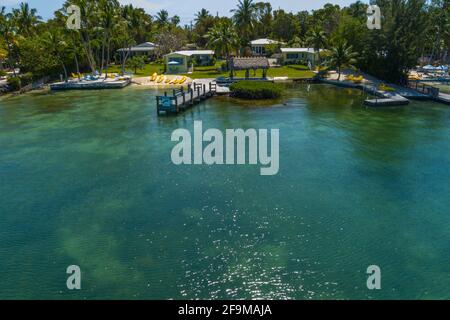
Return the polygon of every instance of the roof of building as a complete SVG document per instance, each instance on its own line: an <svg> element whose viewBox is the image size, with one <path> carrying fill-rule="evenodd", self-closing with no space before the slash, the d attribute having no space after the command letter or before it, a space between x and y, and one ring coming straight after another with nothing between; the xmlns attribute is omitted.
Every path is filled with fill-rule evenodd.
<svg viewBox="0 0 450 320"><path fill-rule="evenodd" d="M175 54L180 55L188 56L199 55L214 55L214 51L210 50L186 50L182 51L178 51L172 52L166 55L166 56Z"/></svg>
<svg viewBox="0 0 450 320"><path fill-rule="evenodd" d="M265 45L276 44L280 44L283 43L275 40L269 39L258 39L256 40L251 41L251 45Z"/></svg>
<svg viewBox="0 0 450 320"><path fill-rule="evenodd" d="M313 53L315 52L315 49L313 48L282 48L280 49L282 53L300 53L304 52ZM323 49L320 49L320 51L323 51Z"/></svg>
<svg viewBox="0 0 450 320"><path fill-rule="evenodd" d="M130 48L122 48L117 50L120 52L124 51L137 52L142 52L153 51L159 46L151 42L145 42Z"/></svg>
<svg viewBox="0 0 450 320"><path fill-rule="evenodd" d="M231 59L230 65L233 70L237 70L258 69L268 69L270 66L268 59L264 57L235 57Z"/></svg>

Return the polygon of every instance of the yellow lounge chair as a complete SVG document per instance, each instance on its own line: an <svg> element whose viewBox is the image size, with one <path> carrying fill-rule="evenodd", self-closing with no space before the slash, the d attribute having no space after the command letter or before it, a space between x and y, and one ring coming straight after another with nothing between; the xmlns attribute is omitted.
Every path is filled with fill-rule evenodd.
<svg viewBox="0 0 450 320"><path fill-rule="evenodd" d="M166 77L161 75L161 76L158 77L157 82L158 83L162 83L166 78Z"/></svg>
<svg viewBox="0 0 450 320"><path fill-rule="evenodd" d="M345 80L352 81L354 80L354 76L352 75L348 75L345 79Z"/></svg>
<svg viewBox="0 0 450 320"><path fill-rule="evenodd" d="M158 78L158 74L156 73L155 73L150 77L150 81L154 82Z"/></svg>
<svg viewBox="0 0 450 320"><path fill-rule="evenodd" d="M171 81L170 77L169 79L168 77L165 81L166 84L169 84Z"/></svg>
<svg viewBox="0 0 450 320"><path fill-rule="evenodd" d="M408 79L411 80L421 80L421 77L418 75L409 75Z"/></svg>
<svg viewBox="0 0 450 320"><path fill-rule="evenodd" d="M364 80L363 76L359 76L357 77L353 77L353 82L355 83L359 83L363 81Z"/></svg>
<svg viewBox="0 0 450 320"><path fill-rule="evenodd" d="M188 77L184 76L178 81L178 85L179 83L180 85L185 83L187 79L187 78Z"/></svg>
<svg viewBox="0 0 450 320"><path fill-rule="evenodd" d="M383 82L378 88L379 90L384 91L392 92L396 90L395 89L386 85Z"/></svg>

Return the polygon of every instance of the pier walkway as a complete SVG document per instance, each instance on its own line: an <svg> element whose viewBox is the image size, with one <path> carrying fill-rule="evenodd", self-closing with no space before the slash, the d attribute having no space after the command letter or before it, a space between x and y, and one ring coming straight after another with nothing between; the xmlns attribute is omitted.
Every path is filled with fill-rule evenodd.
<svg viewBox="0 0 450 320"><path fill-rule="evenodd" d="M187 109L197 103L207 99L213 96L217 93L217 84L213 81L208 82L194 82L193 84L189 84L187 90L183 87L173 90L169 93L165 92L164 96L156 96L157 108L157 113L159 116L162 112L166 113L178 113Z"/></svg>

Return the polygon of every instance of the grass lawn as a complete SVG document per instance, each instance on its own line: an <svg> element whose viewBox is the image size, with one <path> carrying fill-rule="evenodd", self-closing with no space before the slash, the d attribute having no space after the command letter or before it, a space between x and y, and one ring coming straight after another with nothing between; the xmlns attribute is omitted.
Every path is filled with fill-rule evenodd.
<svg viewBox="0 0 450 320"><path fill-rule="evenodd" d="M159 74L161 74L164 70L164 65L160 64L158 64L151 63L145 65L144 69L138 69L136 74L134 74L134 70L132 70L128 68L126 68L126 72L129 73L133 73L135 76L140 77L152 76L155 72ZM111 73L120 73L121 71L121 66L119 65L113 65L108 68L108 72Z"/></svg>
<svg viewBox="0 0 450 320"><path fill-rule="evenodd" d="M305 66L297 65L289 65L278 68L272 68L268 70L267 75L269 77L278 77L301 78L310 78L314 76L314 73ZM184 75L193 79L206 78L228 77L230 72L219 72L222 62L217 62L215 66L203 67L196 67L194 73ZM155 72L159 74L163 73L164 67L162 64L156 64L152 63L150 64L146 64L144 69L138 70L135 76L140 77L152 76ZM108 73L121 73L121 65L114 65L109 67ZM262 77L262 70L257 70L256 75L250 70L250 77ZM245 71L238 71L236 77L245 77ZM126 72L134 73L134 71L127 68Z"/></svg>
<svg viewBox="0 0 450 320"><path fill-rule="evenodd" d="M268 70L267 75L269 77L278 77L301 78L310 78L316 75L305 66L289 65L278 68L272 68ZM207 78L228 77L230 72L220 72L214 67L210 67L208 68L203 68L200 70L196 69L193 74L185 75L194 79L201 78ZM250 77L262 77L262 70L257 70L256 75L250 70ZM245 71L241 70L243 71L238 71L236 77L245 77Z"/></svg>

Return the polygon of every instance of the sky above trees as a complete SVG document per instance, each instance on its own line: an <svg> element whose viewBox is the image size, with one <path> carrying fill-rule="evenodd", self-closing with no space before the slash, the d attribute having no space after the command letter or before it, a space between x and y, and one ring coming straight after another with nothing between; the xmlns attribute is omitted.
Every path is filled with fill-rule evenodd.
<svg viewBox="0 0 450 320"><path fill-rule="evenodd" d="M212 0L208 1L202 0L186 0L182 1L176 0L119 0L123 4L132 4L136 7L144 8L148 13L153 15L158 11L162 9L168 10L171 15L178 15L181 19L181 24L188 24L195 19L195 13L202 8L207 8L212 14L217 12L222 16L231 16L230 10L235 8L237 0ZM327 3L337 4L343 6L348 5L356 0L268 0L265 2L270 2L274 9L282 8L287 11L295 11L319 9ZM2 5L9 10L13 7L17 7L20 2L28 2L32 8L36 8L39 15L46 19L53 17L53 12L62 6L64 0L1 0ZM368 3L369 1L361 0Z"/></svg>

